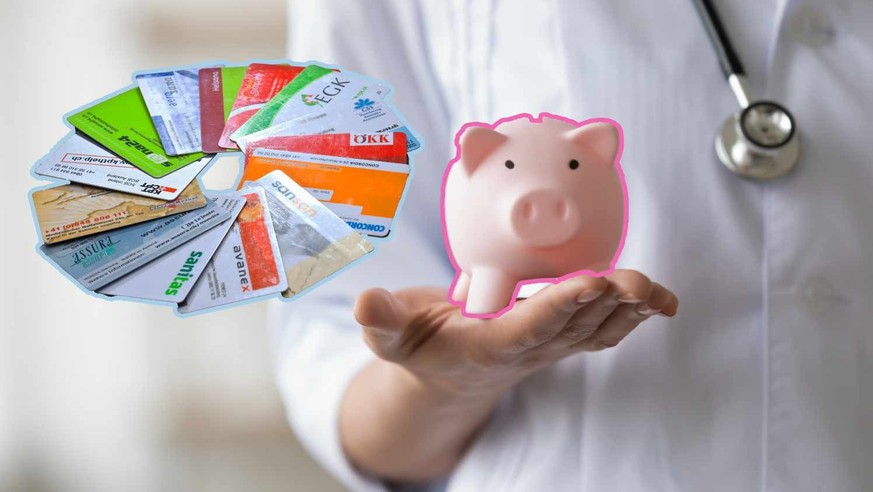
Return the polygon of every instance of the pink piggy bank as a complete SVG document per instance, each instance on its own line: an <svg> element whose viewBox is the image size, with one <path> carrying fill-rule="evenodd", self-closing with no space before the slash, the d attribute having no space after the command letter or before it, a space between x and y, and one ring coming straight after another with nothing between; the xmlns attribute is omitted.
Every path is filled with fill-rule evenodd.
<svg viewBox="0 0 873 492"><path fill-rule="evenodd" d="M474 123L464 125L456 137L457 154L446 169L442 192L443 226L448 253L457 273L450 292L450 301L462 307L463 314L470 317L492 317L500 315L512 306L521 283L561 280L582 273L601 276L612 272L624 243L627 227L627 188L619 161L623 145L623 133L619 124L610 119L594 119L578 122L560 116L544 113L537 118L524 114L502 119L493 125Z"/></svg>

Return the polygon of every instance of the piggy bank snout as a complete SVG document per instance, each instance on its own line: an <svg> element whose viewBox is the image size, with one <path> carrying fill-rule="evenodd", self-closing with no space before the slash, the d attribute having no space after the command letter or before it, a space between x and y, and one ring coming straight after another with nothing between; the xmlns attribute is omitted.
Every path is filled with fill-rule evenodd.
<svg viewBox="0 0 873 492"><path fill-rule="evenodd" d="M513 233L526 245L538 247L557 246L565 242L577 234L581 224L580 212L574 200L564 192L559 190L537 190L523 195L513 202L511 213L511 225Z"/></svg>

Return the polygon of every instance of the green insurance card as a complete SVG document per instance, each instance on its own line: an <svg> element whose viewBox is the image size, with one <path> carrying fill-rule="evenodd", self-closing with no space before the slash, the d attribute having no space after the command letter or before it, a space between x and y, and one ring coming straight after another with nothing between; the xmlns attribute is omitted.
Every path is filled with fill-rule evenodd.
<svg viewBox="0 0 873 492"><path fill-rule="evenodd" d="M222 67L220 70L221 74L222 92L224 112L224 119L227 120L230 112L236 99L248 66L241 66L239 67Z"/></svg>
<svg viewBox="0 0 873 492"><path fill-rule="evenodd" d="M135 87L97 102L88 107L69 116L66 121L112 152L153 177L160 178L204 157L204 153L200 152L176 156L169 156L165 153L149 112L138 87Z"/></svg>

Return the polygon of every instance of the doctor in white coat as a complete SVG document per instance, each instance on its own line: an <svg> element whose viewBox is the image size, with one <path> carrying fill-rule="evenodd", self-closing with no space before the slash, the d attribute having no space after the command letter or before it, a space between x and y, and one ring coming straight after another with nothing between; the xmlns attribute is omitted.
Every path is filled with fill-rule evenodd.
<svg viewBox="0 0 873 492"><path fill-rule="evenodd" d="M352 1L291 1L289 47L295 60L321 59L391 82L395 103L427 143L414 157L415 175L393 237L374 256L277 313L276 373L294 430L323 465L352 490L382 490L393 482L414 490L483 491L822 491L873 492L873 142L873 2L866 0L718 0L714 2L745 64L752 94L784 103L795 115L801 134L801 160L794 173L766 184L737 178L716 161L712 139L727 114L738 109L690 0L637 1L553 0ZM452 135L466 120L492 122L502 116L543 110L575 118L610 117L623 124L626 138L622 161L629 190L629 233L617 274L607 282L581 278L553 286L518 304L500 325L458 325L455 313L439 303L454 273L446 257L439 226L440 178L453 152ZM432 340L458 342L450 349L433 347ZM576 350L559 351L565 340L574 340ZM532 347L557 347L530 357Z"/></svg>

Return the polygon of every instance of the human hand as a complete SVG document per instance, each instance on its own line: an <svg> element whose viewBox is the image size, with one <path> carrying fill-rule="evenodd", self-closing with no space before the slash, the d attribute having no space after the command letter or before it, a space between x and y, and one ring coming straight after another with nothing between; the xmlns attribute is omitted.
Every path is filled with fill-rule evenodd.
<svg viewBox="0 0 873 492"><path fill-rule="evenodd" d="M598 351L615 346L645 320L654 315L675 316L678 308L678 298L666 288L634 270L616 270L613 274L600 278L578 276L547 287L530 298L517 302L511 310L496 319L473 319L462 316L458 307L448 303L445 289L421 287L402 290L393 294L383 289L370 289L359 295L355 306L355 316L363 327L365 341L379 357L402 366L426 386L453 394L499 395L527 375L576 353Z"/></svg>

